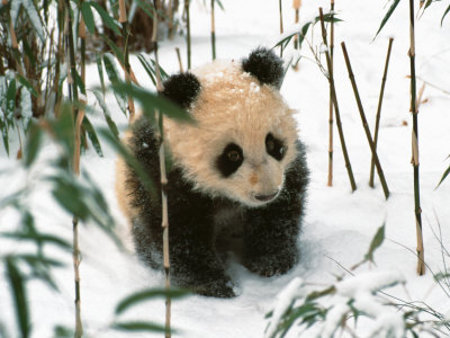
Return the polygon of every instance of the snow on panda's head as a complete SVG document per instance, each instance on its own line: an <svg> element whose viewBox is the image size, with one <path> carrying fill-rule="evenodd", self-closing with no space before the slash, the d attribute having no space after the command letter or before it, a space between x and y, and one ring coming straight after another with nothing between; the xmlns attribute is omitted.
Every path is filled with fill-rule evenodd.
<svg viewBox="0 0 450 338"><path fill-rule="evenodd" d="M278 90L283 74L282 61L271 52L264 49L258 49L242 62L229 62L217 61L187 74L180 74L167 81L164 94L186 108L196 120L196 124L182 123L168 119L165 124L166 136L175 163L182 167L184 176L199 190L214 196L224 196L247 205L256 207L274 200L282 188L285 174L296 155L296 148L295 144L297 137L295 120L292 115L293 111L285 104ZM189 100L179 93L188 92Z"/></svg>

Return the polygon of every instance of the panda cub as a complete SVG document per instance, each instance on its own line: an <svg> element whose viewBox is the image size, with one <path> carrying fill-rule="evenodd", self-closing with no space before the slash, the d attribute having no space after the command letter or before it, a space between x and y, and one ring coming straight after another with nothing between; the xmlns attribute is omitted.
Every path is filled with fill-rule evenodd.
<svg viewBox="0 0 450 338"><path fill-rule="evenodd" d="M171 76L164 84L163 95L187 110L195 120L195 125L165 118L165 138L173 163L169 172L166 190L168 196L170 255L172 278L177 286L188 288L201 295L220 297L235 297L232 281L226 272L227 253L234 252L238 260L251 272L267 277L286 273L298 260L297 242L304 208L308 175L303 144L298 139L293 112L284 101L279 92L284 73L281 60L270 50L258 48L242 61L216 61L194 71ZM161 199L150 196L134 171L126 166L124 160L119 160L117 171L117 191L120 205L130 220L136 249L141 259L154 268L162 268ZM148 172L158 188L160 188L159 141L148 120L142 117L135 121L126 139L128 147Z"/></svg>

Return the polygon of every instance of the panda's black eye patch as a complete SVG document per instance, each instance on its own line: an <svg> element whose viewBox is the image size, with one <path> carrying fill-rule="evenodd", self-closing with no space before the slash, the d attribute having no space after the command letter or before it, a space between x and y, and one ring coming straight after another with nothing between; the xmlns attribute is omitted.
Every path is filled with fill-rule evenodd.
<svg viewBox="0 0 450 338"><path fill-rule="evenodd" d="M265 142L266 146L266 150L268 154L277 160L280 161L284 158L286 151L286 147L281 140L280 140L276 138L270 133L268 134L267 134Z"/></svg>
<svg viewBox="0 0 450 338"><path fill-rule="evenodd" d="M223 177L228 177L234 173L241 165L244 159L243 154L241 147L234 143L229 143L224 149L221 155L217 158L216 162L216 166L219 171Z"/></svg>

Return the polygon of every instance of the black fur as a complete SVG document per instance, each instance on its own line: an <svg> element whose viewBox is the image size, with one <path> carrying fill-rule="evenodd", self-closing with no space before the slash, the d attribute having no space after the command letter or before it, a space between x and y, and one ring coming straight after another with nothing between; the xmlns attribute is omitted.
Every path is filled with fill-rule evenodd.
<svg viewBox="0 0 450 338"><path fill-rule="evenodd" d="M216 163L217 168L225 178L233 174L240 167L244 160L243 156L243 152L241 147L233 143L229 143L225 148L221 155L217 158ZM230 152L236 152L236 159L230 159Z"/></svg>
<svg viewBox="0 0 450 338"><path fill-rule="evenodd" d="M279 196L272 202L257 208L251 208L224 198L212 198L202 193L193 191L193 186L183 178L181 169L174 165L168 174L169 230L171 270L175 283L179 286L189 288L199 294L218 297L231 297L235 295L232 282L225 271L226 266L220 251L226 241L220 234L216 235L214 229L215 215L222 210L235 210L236 215L232 225L242 224L241 239L243 243L242 262L250 270L265 277L284 273L293 267L298 258L297 240L304 208L305 192L308 181L308 173L302 144L298 142L298 155L286 175L285 185ZM140 211L139 216L133 220L133 233L137 252L144 261L154 268L162 268L162 248L161 203L159 195L155 200L145 191L137 175L130 168L127 175L128 186L133 188L132 202ZM152 129L147 121L142 118L135 123L130 144L132 150L138 159L155 181L156 186L160 188L159 176L158 142Z"/></svg>
<svg viewBox="0 0 450 338"><path fill-rule="evenodd" d="M163 83L164 89L162 93L165 97L171 100L187 110L195 100L200 92L201 86L199 81L195 75L191 73L187 72L177 74L170 77Z"/></svg>
<svg viewBox="0 0 450 338"><path fill-rule="evenodd" d="M283 62L274 52L268 49L260 47L253 51L247 58L242 61L242 67L244 71L249 73L256 77L260 82L262 84L266 84L271 85L279 89L281 85L284 75Z"/></svg>
<svg viewBox="0 0 450 338"><path fill-rule="evenodd" d="M283 159L286 152L286 148L283 143L282 141L277 138L275 138L270 132L266 137L265 144L266 142L266 149L267 153L277 160L280 161Z"/></svg>

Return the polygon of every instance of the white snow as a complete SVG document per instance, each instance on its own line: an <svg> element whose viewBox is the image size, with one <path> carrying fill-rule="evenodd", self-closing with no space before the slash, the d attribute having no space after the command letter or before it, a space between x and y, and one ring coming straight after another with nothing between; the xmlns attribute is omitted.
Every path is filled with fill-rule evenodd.
<svg viewBox="0 0 450 338"><path fill-rule="evenodd" d="M301 257L300 263L286 275L267 279L252 274L240 265L232 263L228 272L241 288L239 297L226 300L192 296L172 303L172 323L179 331L176 337L199 338L262 337L269 321L263 317L277 305L277 296L292 280L321 288L336 282L335 275L346 275L346 270L362 259L378 227L386 221L386 240L374 255L376 265L364 265L355 271L356 277L340 283L342 300L351 295L357 295L358 304L377 315L371 325L357 325L363 337L390 327L396 337L401 329L398 316L390 312L383 316L381 305L375 302L370 291L389 280L401 279L405 283L388 290L397 297L408 302L424 302L438 311L449 314L450 300L431 276L443 269L440 241L434 235L440 223L444 245L450 244L450 177L435 189L449 163L446 159L450 152L449 76L450 72L450 16L439 26L447 2L434 2L416 23L416 53L418 88L427 80L424 98L428 100L420 106L419 120L421 189L425 258L429 270L422 278L416 274L413 172L411 164L411 117L409 111L409 60L408 56L409 30L407 1L401 1L397 9L378 37L374 37L387 8L384 1L364 1L338 0L335 7L342 21L335 28L335 80L344 131L358 190L351 193L336 128L334 132L334 186L327 188L328 130L328 83L316 64L307 45L303 45L298 71L288 70L281 92L290 106L295 109L301 137L306 144L311 177L305 221L299 242ZM110 329L116 304L125 296L142 289L164 286L163 275L141 265L133 253L128 225L119 210L114 193L114 152L104 143L105 158L99 158L92 148L82 157L82 166L102 189L117 223L117 232L125 243L125 250L119 250L108 236L90 223L80 227L82 317L86 335L94 337L127 337L131 335ZM216 8L217 54L219 58L240 60L259 45L271 47L280 40L279 30L278 1L223 1L225 12ZM56 151L54 146L45 146L39 166L31 173L25 173L13 155L9 159L0 146L0 200L27 184L33 191L27 198L39 230L57 234L71 242L71 217L52 200L49 184L40 177L51 168L46 160ZM50 337L56 324L74 327L74 306L73 273L70 254L49 246L45 254L68 263L66 267L55 270L54 277L60 289L58 294L39 282L30 282L28 288L34 337ZM344 63L339 43L345 40L369 124L373 130L388 37L396 35L388 73L379 134L378 153L392 196L386 201L377 179L375 190L367 187L371 156ZM209 9L204 9L203 0L192 1L192 66L199 66L211 60ZM169 73L176 73L179 67L174 47L180 47L184 67L186 63L186 44L181 36L172 41L162 42L159 50L161 66ZM18 336L9 287L0 269L0 321L13 336ZM164 323L164 300L160 299L143 304L127 312L123 318ZM304 1L300 11L300 23L318 14L318 5L329 8L328 0L310 2ZM9 208L0 210L0 231L11 230L20 223L17 214ZM127 123L113 96L108 94L105 103L122 132ZM28 245L0 238L0 255L32 250ZM134 55L131 64L140 84L152 88L152 83ZM87 89L99 85L96 63L88 67ZM285 26L295 21L290 1L283 1ZM316 47L320 46L320 29L316 25L311 43ZM101 112L89 116L94 124L104 124ZM11 132L11 154L18 150L18 141ZM88 103L95 104L95 97L88 91ZM344 307L334 309L337 318ZM135 334L144 337L162 335ZM294 331L288 336L295 337L299 334Z"/></svg>

